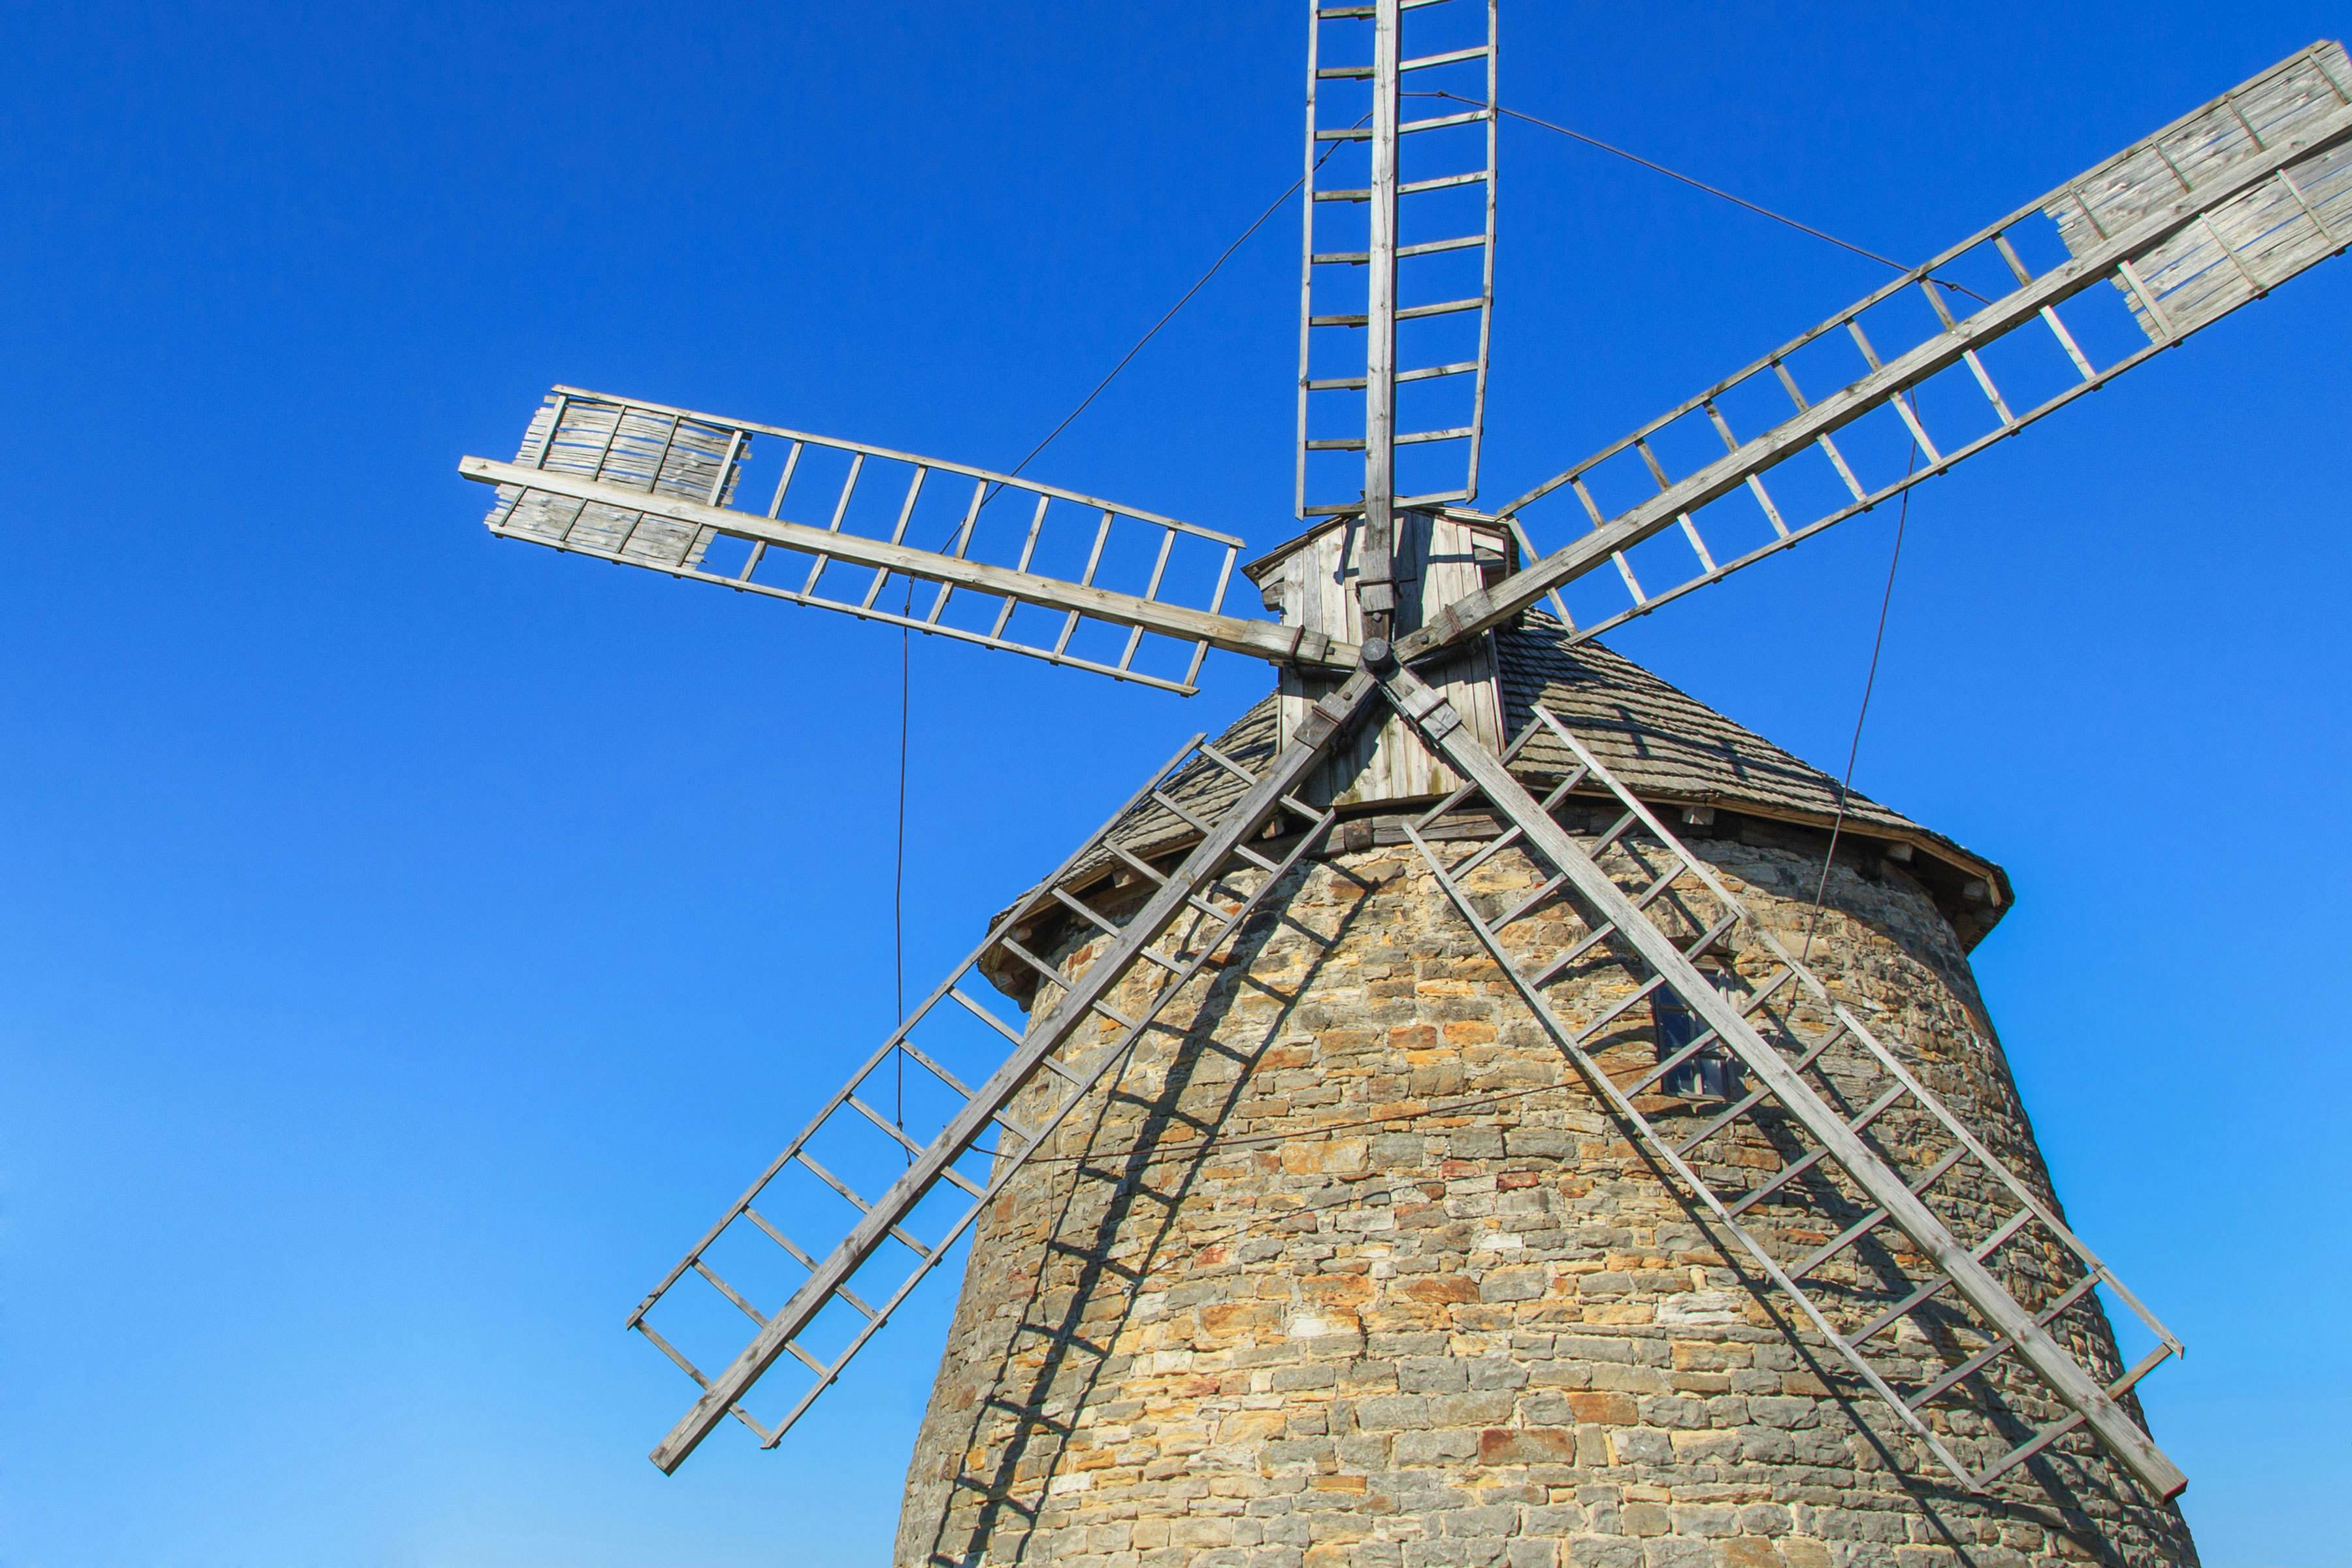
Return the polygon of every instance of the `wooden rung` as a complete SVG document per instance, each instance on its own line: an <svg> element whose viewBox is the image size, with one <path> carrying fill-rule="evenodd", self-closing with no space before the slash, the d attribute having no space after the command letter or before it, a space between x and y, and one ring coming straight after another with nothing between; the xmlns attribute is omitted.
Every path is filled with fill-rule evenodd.
<svg viewBox="0 0 2352 1568"><path fill-rule="evenodd" d="M1225 910L1211 902L1197 893L1190 893L1185 896L1188 906L1205 917L1217 921L1221 927L1229 926L1238 916L1238 912Z"/></svg>
<svg viewBox="0 0 2352 1568"><path fill-rule="evenodd" d="M747 1204L741 1211L742 1215L798 1262L813 1272L816 1267L816 1261L769 1219Z"/></svg>
<svg viewBox="0 0 2352 1568"><path fill-rule="evenodd" d="M1485 121L1492 117L1494 111L1483 107L1460 111L1401 121L1396 129L1400 135Z"/></svg>
<svg viewBox="0 0 2352 1568"><path fill-rule="evenodd" d="M897 1048L919 1065L967 1101L971 1098L971 1090L944 1067L918 1047L908 1039L902 1036L898 1044Z"/></svg>
<svg viewBox="0 0 2352 1568"><path fill-rule="evenodd" d="M1706 1047L1721 1042L1720 1032L1711 1026L1699 1033L1672 1058L1658 1064L1655 1069L1622 1091L1629 1096L1639 1092ZM1761 1005L1778 984L1778 980L1773 984L1742 998L1737 1010L1743 1019ZM1702 951L1711 937L1703 935L1694 952ZM1733 922L1727 918L1725 927ZM1597 1020L1593 1028L1601 1026Z"/></svg>
<svg viewBox="0 0 2352 1568"><path fill-rule="evenodd" d="M2050 1426L1982 1471L1978 1478L1980 1484L1998 1477L2082 1424L2087 1417L2079 1410ZM2105 1389L2110 1399L2128 1391L2172 1353L2171 1346L2160 1343L2141 1358L2130 1370Z"/></svg>
<svg viewBox="0 0 2352 1568"><path fill-rule="evenodd" d="M1107 846L1114 855L1139 875L1155 886L1164 887L1168 881L1168 877L1118 844L1113 843Z"/></svg>
<svg viewBox="0 0 2352 1568"><path fill-rule="evenodd" d="M1639 1094L1700 1054L1717 1039L1716 1032L1711 1029L1689 1042L1673 1055L1657 1062L1654 1068L1632 1085L1622 1088L1620 1091L1629 1099Z"/></svg>
<svg viewBox="0 0 2352 1568"><path fill-rule="evenodd" d="M793 1159L815 1174L819 1179L863 1213L870 1213L871 1205L845 1183L808 1155L804 1150L794 1152Z"/></svg>
<svg viewBox="0 0 2352 1568"><path fill-rule="evenodd" d="M1866 492L1830 437L1825 434L1817 438L1816 443L1832 463L1840 479L1857 502L1866 500Z"/></svg>
<svg viewBox="0 0 2352 1568"><path fill-rule="evenodd" d="M1693 1150L1770 1096L1770 1091L1760 1084L1749 1091L1672 1149L1677 1157L1685 1157ZM1829 1032L1792 1065L1800 1073L1809 1067L1832 1045L1844 1037L1846 1031L1843 1025Z"/></svg>
<svg viewBox="0 0 2352 1568"><path fill-rule="evenodd" d="M1397 70L1402 73L1486 58L1491 52L1490 46L1476 46L1398 61Z"/></svg>
<svg viewBox="0 0 2352 1568"><path fill-rule="evenodd" d="M1008 936L1001 939L999 944L1037 973L1042 979L1066 990L1072 982L1055 967L1032 952Z"/></svg>
<svg viewBox="0 0 2352 1568"><path fill-rule="evenodd" d="M1938 1293L1951 1283L1948 1275L1938 1273L1914 1289L1906 1297L1884 1311L1850 1338L1850 1342L1858 1348L1895 1321Z"/></svg>
<svg viewBox="0 0 2352 1568"><path fill-rule="evenodd" d="M1423 256L1482 247L1489 242L1486 234L1481 233L1399 246L1396 253L1400 260ZM1475 368L1476 362L1460 362L1454 364L1431 369L1417 369L1400 373L1399 380L1460 373L1465 367Z"/></svg>
<svg viewBox="0 0 2352 1568"><path fill-rule="evenodd" d="M1403 308L1396 311L1397 321L1415 320L1481 310L1486 302L1483 297L1466 297L1454 300ZM1412 187L1400 187L1401 194L1409 189L1426 189L1442 185L1471 183L1473 179L1485 179L1484 174L1475 176L1457 176L1448 180L1423 182ZM1414 437L1398 437L1400 444L1411 438L1423 440L1451 438L1447 436L1425 433Z"/></svg>
<svg viewBox="0 0 2352 1568"><path fill-rule="evenodd" d="M2063 347L2080 377L2086 382L2097 380L2097 374L2055 312L2054 308L2045 307L2038 313Z"/></svg>
<svg viewBox="0 0 2352 1568"><path fill-rule="evenodd" d="M1678 524L1685 541L1691 548L1703 571L1710 573L1718 570L1718 564L1691 513L1684 512L1677 515ZM1780 536L1787 537L1784 528Z"/></svg>
<svg viewBox="0 0 2352 1568"><path fill-rule="evenodd" d="M1517 920L1564 885L1567 879L1564 874L1556 874L1511 907L1507 912L1488 921L1490 928L1498 931Z"/></svg>
<svg viewBox="0 0 2352 1568"><path fill-rule="evenodd" d="M1213 830L1213 826L1194 815L1181 804L1156 786L1150 792L1150 798L1205 837L1210 837Z"/></svg>
<svg viewBox="0 0 2352 1568"><path fill-rule="evenodd" d="M697 1258L691 1265L692 1268L756 1323L764 1328L768 1321L767 1315L760 1311L728 1282L709 1267L701 1258Z"/></svg>
<svg viewBox="0 0 2352 1568"><path fill-rule="evenodd" d="M1024 1041L1023 1034L1007 1024L967 995L958 986L950 986L948 994L974 1016L989 1026L1000 1035L1016 1046Z"/></svg>
<svg viewBox="0 0 2352 1568"><path fill-rule="evenodd" d="M1548 816L1553 815L1588 773L1580 765L1566 777L1539 802Z"/></svg>
<svg viewBox="0 0 2352 1568"><path fill-rule="evenodd" d="M2020 1208L1985 1240L1971 1250L1971 1256L1980 1261L1990 1257L2026 1226L2036 1216L2032 1208L2029 1205Z"/></svg>
<svg viewBox="0 0 2352 1568"><path fill-rule="evenodd" d="M853 1094L846 1097L846 1102L866 1118L873 1124L910 1153L919 1154L923 1152L922 1147L907 1135L903 1128L884 1117L875 1109L866 1104L858 1096Z"/></svg>
<svg viewBox="0 0 2352 1568"><path fill-rule="evenodd" d="M1400 384L1475 373L1482 368L1477 361L1468 361L1418 368L1398 373L1393 380ZM1359 376L1311 379L1304 384L1308 392L1344 390L1360 392L1367 386L1367 377ZM1318 257L1318 261L1342 258ZM1366 258L1360 256L1354 258L1360 261ZM1408 253L1401 250L1400 257Z"/></svg>
<svg viewBox="0 0 2352 1568"><path fill-rule="evenodd" d="M2083 1424L2087 1416L2078 1410L2043 1430L1979 1472L1977 1478L1979 1487L1999 1477ZM2169 1345L2158 1345L2145 1355L2135 1366L2105 1389L2110 1399L2117 1396L2135 1385L2171 1353Z"/></svg>
<svg viewBox="0 0 2352 1568"><path fill-rule="evenodd" d="M1483 793L1475 783L1463 785L1431 806L1414 824L1416 832L1428 832L1444 816L1458 808L1465 801ZM1506 761L1509 760L1510 753L1506 753Z"/></svg>
<svg viewBox="0 0 2352 1568"><path fill-rule="evenodd" d="M1412 819L1413 832L1429 832L1474 795L1479 795L1479 786L1465 785Z"/></svg>
<svg viewBox="0 0 2352 1568"><path fill-rule="evenodd" d="M2005 231L1994 234L1992 243L2011 271L2017 282L2021 285L2031 284L2034 279L2034 275L2022 260L2012 246Z"/></svg>
<svg viewBox="0 0 2352 1568"><path fill-rule="evenodd" d="M705 1389L709 1388L709 1379L686 1357L648 1324L641 1321L633 1326L699 1385Z"/></svg>
<svg viewBox="0 0 2352 1568"><path fill-rule="evenodd" d="M1233 855L1248 862L1262 870L1270 873L1277 871L1280 868L1276 862L1260 854L1244 844L1235 844L1232 851Z"/></svg>
<svg viewBox="0 0 2352 1568"><path fill-rule="evenodd" d="M2016 1447L1978 1473L1975 1478L1979 1489L2032 1457L2053 1442L2083 1425L2086 1418L2084 1413L2077 1411L2041 1431L2032 1438Z"/></svg>
<svg viewBox="0 0 2352 1568"><path fill-rule="evenodd" d="M1622 836L1640 820L1637 813L1628 810L1597 838L1589 854L1596 861Z"/></svg>
<svg viewBox="0 0 2352 1568"><path fill-rule="evenodd" d="M806 1351L795 1341L786 1341L786 1349L805 1366L822 1377L827 1376L830 1371L824 1363Z"/></svg>
<svg viewBox="0 0 2352 1568"><path fill-rule="evenodd" d="M1875 1206L1846 1229L1788 1271L1790 1279L1801 1279L1822 1264L1858 1240L1888 1216L1884 1206ZM1967 1154L1964 1146L1956 1146L1917 1180L1906 1185L1915 1195L1923 1193Z"/></svg>
<svg viewBox="0 0 2352 1568"><path fill-rule="evenodd" d="M1964 352L1963 357L1983 394L1988 399L2003 426L2013 428L2018 422L1975 351L1971 349Z"/></svg>
<svg viewBox="0 0 2352 1568"><path fill-rule="evenodd" d="M2108 1385L2105 1391L2111 1397L2116 1397L2133 1387L2175 1352L2174 1347L2168 1343L2159 1343L2115 1383Z"/></svg>
<svg viewBox="0 0 2352 1568"><path fill-rule="evenodd" d="M1580 1041L1590 1038L1606 1027L1617 1018L1646 1000L1664 984L1663 977L1654 973L1629 994L1603 1010L1578 1031L1576 1037Z"/></svg>
<svg viewBox="0 0 2352 1568"><path fill-rule="evenodd" d="M2012 1338L2005 1333L1994 1339L1985 1348L1954 1366L1912 1396L1913 1405L1923 1405L2000 1356L2015 1346ZM2098 1283L2096 1275L2089 1275L2033 1317L2035 1326L2043 1328Z"/></svg>
<svg viewBox="0 0 2352 1568"><path fill-rule="evenodd" d="M1727 1206L1727 1212L1734 1217L1784 1186L1829 1156L1830 1151L1825 1145L1784 1166L1775 1176L1747 1194L1736 1203ZM1899 1082L1887 1089L1848 1125L1857 1131L1907 1092Z"/></svg>
<svg viewBox="0 0 2352 1568"><path fill-rule="evenodd" d="M1716 945L1738 921L1738 914L1727 914L1713 926L1706 929L1683 949L1686 957L1695 960ZM1752 993L1740 1008L1743 1016L1751 1011L1794 974L1793 969L1784 964L1775 977Z"/></svg>
<svg viewBox="0 0 2352 1568"><path fill-rule="evenodd" d="M1116 937L1121 930L1116 923L1061 888L1057 886L1051 889L1051 895L1055 900L1079 916L1105 934Z"/></svg>
<svg viewBox="0 0 2352 1568"><path fill-rule="evenodd" d="M1949 1276L1938 1273L1915 1289L1907 1297L1887 1309L1851 1337L1850 1342L1858 1347L1949 1285ZM2030 1209L2021 1209L1983 1242L1970 1249L1970 1256L1980 1262L2017 1232L2032 1216Z"/></svg>
<svg viewBox="0 0 2352 1568"><path fill-rule="evenodd" d="M1940 466L1944 460L1943 456L1926 431L1909 399L1897 393L1890 396L1888 402L1895 408L1931 467Z"/></svg>
<svg viewBox="0 0 2352 1568"><path fill-rule="evenodd" d="M667 1340L648 1325L639 1322L634 1326L701 1387L708 1390L709 1380ZM766 1443L772 1443L775 1436L745 1411L739 1403L730 1406L729 1412Z"/></svg>
<svg viewBox="0 0 2352 1568"><path fill-rule="evenodd" d="M863 1213L870 1213L872 1206L845 1183L816 1162L802 1149L792 1156ZM898 1226L890 1226L887 1233L923 1258L929 1258L932 1249Z"/></svg>
<svg viewBox="0 0 2352 1568"><path fill-rule="evenodd" d="M1634 909L1643 910L1689 868L1686 862L1680 862L1662 872L1637 896L1632 900Z"/></svg>
<svg viewBox="0 0 2352 1568"><path fill-rule="evenodd" d="M1561 973L1571 966L1586 953L1615 933L1618 929L1614 922L1603 922L1549 961L1531 977L1531 984L1539 987L1549 984Z"/></svg>
<svg viewBox="0 0 2352 1568"><path fill-rule="evenodd" d="M1488 859L1520 840L1525 836L1517 826L1511 826L1453 868L1451 875L1457 883L1473 873ZM1419 825L1423 830L1428 826L1428 821Z"/></svg>
<svg viewBox="0 0 2352 1568"><path fill-rule="evenodd" d="M1246 784L1255 784L1258 777L1206 742L1201 742L1196 747L1203 756Z"/></svg>

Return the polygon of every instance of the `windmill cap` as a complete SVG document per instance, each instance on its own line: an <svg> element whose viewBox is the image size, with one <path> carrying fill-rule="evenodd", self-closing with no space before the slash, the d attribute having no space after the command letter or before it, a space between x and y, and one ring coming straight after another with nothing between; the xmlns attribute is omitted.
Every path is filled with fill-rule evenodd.
<svg viewBox="0 0 2352 1568"><path fill-rule="evenodd" d="M1507 729L1517 734L1539 700L1623 785L1680 832L1727 834L1818 858L1834 825L1841 856L1894 860L1928 894L1969 950L1994 927L2012 901L2010 879L1999 866L1858 792L1842 792L1839 781L1709 708L1624 656L1594 642L1576 643L1559 620L1531 610L1521 626L1495 633ZM1150 860L1180 853L1199 838L1198 829L1164 805L1147 800L1113 827L1109 842ZM1276 747L1277 699L1270 693L1213 742L1219 752L1252 769L1270 760ZM1213 819L1233 804L1242 786L1229 773L1204 765L1176 775L1167 793L1196 816ZM1531 786L1558 783L1576 770L1571 754L1550 736L1539 733L1517 751L1511 771ZM1066 891L1082 892L1117 873L1119 863L1107 847L1072 867L1062 881ZM984 962L991 979L1010 994L1024 996L1033 978L1018 962L1000 953ZM1575 792L1614 802L1600 784Z"/></svg>

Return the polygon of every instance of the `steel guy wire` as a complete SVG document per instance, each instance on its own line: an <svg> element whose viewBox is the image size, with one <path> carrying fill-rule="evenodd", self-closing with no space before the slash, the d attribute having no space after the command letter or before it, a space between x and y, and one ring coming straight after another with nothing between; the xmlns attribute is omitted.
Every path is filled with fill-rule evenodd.
<svg viewBox="0 0 2352 1568"><path fill-rule="evenodd" d="M1134 359L1217 274L1234 253L1304 187L1307 177L1303 174L1262 211L1184 292L1181 296L1147 330L1074 408L1010 470L1008 477L1016 477L1089 407ZM1318 170L1338 152L1341 143L1335 142L1316 161ZM991 490L983 504L1002 489L1001 484ZM1359 129L1370 119L1369 114L1356 122Z"/></svg>
<svg viewBox="0 0 2352 1568"><path fill-rule="evenodd" d="M908 578L901 626L898 756L893 897L894 979L894 1029L905 1021L904 993L903 889L904 883L907 790L908 769L911 660L911 629L905 622L911 614L912 578ZM904 1051L895 1052L894 1114L900 1131L904 1132ZM915 1155L911 1149L906 1150L908 1165L912 1165Z"/></svg>
<svg viewBox="0 0 2352 1568"><path fill-rule="evenodd" d="M1563 135L1623 160L1900 272L1910 270L1897 260L1595 137L1522 111L1497 105L1496 112ZM1405 93L1402 96L1435 98L1481 107L1485 102L1444 90ZM1986 303L1991 302L1975 290L1940 278L1932 279L1937 285Z"/></svg>
<svg viewBox="0 0 2352 1568"><path fill-rule="evenodd" d="M1008 478L1017 476L1091 405L1134 359L1217 274L1234 253L1304 187L1307 176L1302 175L1265 207L1121 357L1076 406L1009 471ZM894 991L898 1021L903 1021L903 929L902 911L910 675L910 632L902 625L899 757L897 842L894 868ZM1318 169L1339 150L1337 142L1316 162ZM911 611L912 578L908 579L905 614ZM1001 483L989 490L982 506L1003 490ZM903 1090L900 1087L900 1123L903 1128Z"/></svg>
<svg viewBox="0 0 2352 1568"><path fill-rule="evenodd" d="M1874 634L1873 648L1844 773L1838 789L1837 804L1821 879L1807 925L1800 962L1809 961L1811 943L1825 898L1827 885L1846 811L1860 742L1879 666L1889 608L1907 523L1907 514L1913 490L1906 483L1901 498L1890 563ZM1906 482L1915 470L1920 449L1915 438L1906 468Z"/></svg>

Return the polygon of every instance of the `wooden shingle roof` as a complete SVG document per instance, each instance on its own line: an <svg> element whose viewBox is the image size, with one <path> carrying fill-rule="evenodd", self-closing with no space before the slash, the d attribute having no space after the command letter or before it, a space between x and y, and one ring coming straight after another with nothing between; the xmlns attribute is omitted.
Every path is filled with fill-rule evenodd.
<svg viewBox="0 0 2352 1568"><path fill-rule="evenodd" d="M1725 717L1634 662L1594 642L1571 647L1559 635L1559 622L1530 613L1525 629L1497 637L1507 726L1514 735L1529 721L1531 704L1539 700L1631 791L1647 803L1717 805L1827 827L1838 814L1839 781ZM1856 791L1845 795L1845 830L1934 845L1966 854L1921 826ZM1516 758L1514 771L1528 780L1562 777L1571 766L1567 751L1549 735L1538 735Z"/></svg>
<svg viewBox="0 0 2352 1568"><path fill-rule="evenodd" d="M1838 816L1839 781L1709 708L1634 662L1596 643L1570 645L1558 621L1530 611L1521 626L1496 633L1507 727L1514 735L1530 721L1532 704L1540 700L1638 799L1673 811L1708 808L1769 825L1827 831ZM1970 946L1989 930L2010 903L2010 883L2000 867L1857 791L1847 795L1841 839L1853 851L1869 843L1908 846L1915 867ZM1180 851L1199 837L1182 818L1149 799L1129 812L1114 828L1113 838L1130 852L1150 859ZM1213 742L1220 751L1254 772L1271 760L1276 744L1276 699L1269 693ZM1224 770L1200 762L1177 776L1168 792L1198 816L1213 820L1238 798L1244 785ZM1511 770L1533 789L1559 781L1573 766L1565 747L1540 734L1515 756ZM1074 888L1094 882L1111 866L1112 858L1106 850L1073 868L1065 881Z"/></svg>

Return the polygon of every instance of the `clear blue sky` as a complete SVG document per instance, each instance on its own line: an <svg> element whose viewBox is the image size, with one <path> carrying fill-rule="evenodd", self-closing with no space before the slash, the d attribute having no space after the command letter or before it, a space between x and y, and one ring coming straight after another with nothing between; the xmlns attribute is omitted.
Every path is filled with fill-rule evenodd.
<svg viewBox="0 0 2352 1568"><path fill-rule="evenodd" d="M1015 461L1296 173L1302 22L1293 3L1143 7L1035 6L10 7L0 101L0 349L9 473L0 614L0 1555L10 1565L738 1564L880 1562L951 1289L939 1283L778 1456L725 1435L669 1480L642 1457L683 1405L684 1380L619 1325L638 1295L891 1019L887 858L896 760L896 634L489 540L457 457L509 453L542 388L562 379L992 465ZM2074 1216L2190 1343L2147 1393L2210 1568L2312 1568L2340 1561L2348 1228L2332 1190L2346 1160L2347 764L2343 455L2352 426L2352 265L2333 263L1918 495L1857 784L2008 865L2021 900L1976 961ZM2322 5L1632 7L1506 1L1505 101L1623 143L1899 257L1923 257L2352 16ZM1535 130L1507 131L1488 497L1512 494L1876 285L1871 265ZM909 984L923 984L1191 729L1218 726L1265 687L1261 668L1221 660L1191 701L934 643L913 667ZM1296 213L1285 213L1033 471L1270 543L1287 532ZM1835 765L1852 725L1890 538L1884 512L1623 634L1617 646L1803 755Z"/></svg>

